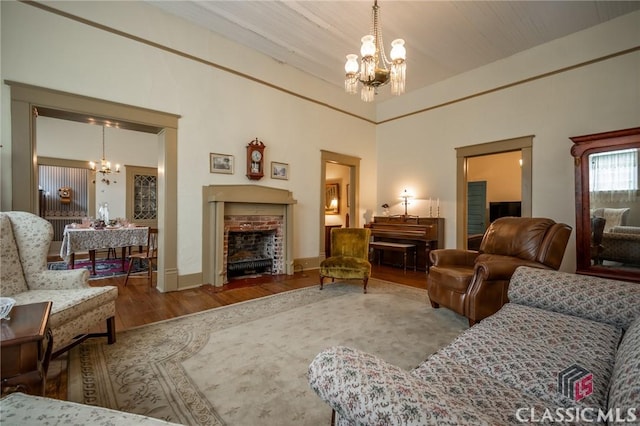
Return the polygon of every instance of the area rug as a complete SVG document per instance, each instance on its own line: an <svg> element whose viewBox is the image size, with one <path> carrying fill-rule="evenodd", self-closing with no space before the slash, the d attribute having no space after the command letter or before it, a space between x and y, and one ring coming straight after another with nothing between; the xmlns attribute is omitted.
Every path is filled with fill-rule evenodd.
<svg viewBox="0 0 640 426"><path fill-rule="evenodd" d="M118 333L117 342L110 346L98 339L88 340L71 351L69 371L69 400L141 414L187 425L330 425L331 409L308 387L307 367L318 352L333 345L346 345L372 353L404 369L414 368L431 354L454 339L468 325L465 319L446 309L431 309L425 290L371 279L368 294L363 294L361 284L330 283L321 291L317 286L292 291L148 325Z"/></svg>
<svg viewBox="0 0 640 426"><path fill-rule="evenodd" d="M123 276L127 274L126 270L128 266L128 260L125 264L125 272L122 271L122 259L96 259L96 275L90 275L90 280L112 277ZM70 268L69 264L63 261L58 262L48 262L48 270L65 270ZM137 258L132 267L132 274L139 273L147 270L146 266L146 262L139 262ZM76 260L75 265L75 269L85 268L91 272L92 269L90 260Z"/></svg>

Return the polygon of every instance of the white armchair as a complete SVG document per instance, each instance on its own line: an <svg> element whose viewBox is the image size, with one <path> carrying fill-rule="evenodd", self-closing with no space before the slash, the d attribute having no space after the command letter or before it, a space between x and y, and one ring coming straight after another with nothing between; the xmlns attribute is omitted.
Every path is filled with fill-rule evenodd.
<svg viewBox="0 0 640 426"><path fill-rule="evenodd" d="M110 345L116 341L115 319L115 303L118 293L117 287L113 286L91 287L88 283L89 272L85 269L53 271L47 269L47 255L53 236L53 228L49 222L31 213L14 211L0 213L0 295L15 299L17 305L48 301L52 301L52 310L49 323L53 337L53 358L57 356L89 337L106 336ZM106 321L106 332L91 333L102 321Z"/></svg>

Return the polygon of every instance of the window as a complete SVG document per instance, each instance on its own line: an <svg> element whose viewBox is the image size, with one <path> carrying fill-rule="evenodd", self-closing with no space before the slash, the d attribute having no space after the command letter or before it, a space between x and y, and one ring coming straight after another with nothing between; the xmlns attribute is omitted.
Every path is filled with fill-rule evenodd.
<svg viewBox="0 0 640 426"><path fill-rule="evenodd" d="M590 167L590 181L589 179L590 192L615 191L629 191L638 189L638 149L627 149L611 152L597 153L589 155Z"/></svg>

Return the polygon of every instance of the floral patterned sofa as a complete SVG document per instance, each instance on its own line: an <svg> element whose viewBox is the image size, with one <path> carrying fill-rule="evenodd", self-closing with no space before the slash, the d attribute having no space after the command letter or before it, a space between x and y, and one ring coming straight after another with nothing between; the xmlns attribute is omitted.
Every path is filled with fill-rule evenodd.
<svg viewBox="0 0 640 426"><path fill-rule="evenodd" d="M310 387L337 413L339 425L507 425L536 422L556 423L573 419L580 423L601 423L622 418L630 424L640 424L640 284L519 266L511 280L508 295L510 301L496 313L467 330L412 371L403 370L372 355L348 347L332 347L318 354L309 366Z"/></svg>
<svg viewBox="0 0 640 426"><path fill-rule="evenodd" d="M11 393L0 400L0 416L3 424L29 426L44 425L53 426L57 425L64 426L168 426L176 424L149 417L104 408L48 398L28 395L21 393Z"/></svg>
<svg viewBox="0 0 640 426"><path fill-rule="evenodd" d="M91 287L88 283L88 273L86 269L56 271L47 270L47 253L53 237L53 228L49 222L33 214L26 212L0 212L0 295L15 299L18 305L48 301L52 301L52 311L49 322L53 338L53 358L88 336L101 335L107 336L109 344L115 342L116 337L115 324L115 303L118 293L117 286ZM90 334L91 329L104 322L106 326L106 332Z"/></svg>

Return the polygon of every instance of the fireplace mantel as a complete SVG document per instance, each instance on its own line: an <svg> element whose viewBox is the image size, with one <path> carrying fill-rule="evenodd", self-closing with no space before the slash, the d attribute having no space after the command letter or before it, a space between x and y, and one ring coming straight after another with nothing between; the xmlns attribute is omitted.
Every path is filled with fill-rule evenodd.
<svg viewBox="0 0 640 426"><path fill-rule="evenodd" d="M224 285L227 279L224 264L225 215L233 214L252 215L276 214L282 216L285 235L284 241L285 267L286 274L293 275L293 205L297 203L291 192L287 190L256 185L210 185L203 187L203 282L218 286Z"/></svg>

